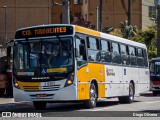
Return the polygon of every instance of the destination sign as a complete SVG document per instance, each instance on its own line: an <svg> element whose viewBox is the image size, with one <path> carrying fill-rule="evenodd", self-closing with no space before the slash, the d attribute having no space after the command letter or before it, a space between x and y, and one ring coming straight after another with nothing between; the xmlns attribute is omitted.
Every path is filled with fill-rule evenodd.
<svg viewBox="0 0 160 120"><path fill-rule="evenodd" d="M71 26L47 26L47 27L45 26L43 27L35 27L28 29L20 30L16 32L15 39L27 38L38 37L43 37L52 36L65 35L69 35L73 34L73 27Z"/></svg>

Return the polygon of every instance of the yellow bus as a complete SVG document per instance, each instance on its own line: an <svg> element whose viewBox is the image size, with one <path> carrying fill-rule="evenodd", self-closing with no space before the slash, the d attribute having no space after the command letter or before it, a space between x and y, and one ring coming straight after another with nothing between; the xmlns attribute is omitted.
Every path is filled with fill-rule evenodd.
<svg viewBox="0 0 160 120"><path fill-rule="evenodd" d="M147 49L145 45L140 43L117 37L85 28L79 26L63 24L50 25L34 26L20 29L16 31L14 42L13 74L13 88L15 101L32 101L36 109L45 109L48 102L68 102L79 101L84 103L89 108L94 108L99 98L107 98L118 97L120 103L133 103L135 94L141 93L149 90L149 74L147 53Z"/></svg>

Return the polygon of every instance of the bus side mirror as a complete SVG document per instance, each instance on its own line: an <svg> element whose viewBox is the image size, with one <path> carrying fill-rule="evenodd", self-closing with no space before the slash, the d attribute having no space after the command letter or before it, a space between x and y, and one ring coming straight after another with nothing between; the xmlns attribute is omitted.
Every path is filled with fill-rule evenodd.
<svg viewBox="0 0 160 120"><path fill-rule="evenodd" d="M84 44L81 44L79 45L80 55L85 56L86 54L85 48Z"/></svg>
<svg viewBox="0 0 160 120"><path fill-rule="evenodd" d="M79 53L78 49L76 47L75 50L75 56L78 57L80 56Z"/></svg>

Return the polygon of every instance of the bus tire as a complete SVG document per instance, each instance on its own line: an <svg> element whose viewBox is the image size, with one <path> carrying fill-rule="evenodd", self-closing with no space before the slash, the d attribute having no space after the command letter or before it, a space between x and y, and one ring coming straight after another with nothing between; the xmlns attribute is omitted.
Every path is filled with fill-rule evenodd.
<svg viewBox="0 0 160 120"><path fill-rule="evenodd" d="M120 103L130 103L134 102L134 87L132 83L130 83L129 86L129 95L128 96L118 97Z"/></svg>
<svg viewBox="0 0 160 120"><path fill-rule="evenodd" d="M92 109L90 108L95 108L96 107L97 99L98 95L97 97L97 91L95 86L92 82L91 84L89 94L89 98L90 96L89 100L87 100L83 103L85 104L87 108Z"/></svg>
<svg viewBox="0 0 160 120"><path fill-rule="evenodd" d="M46 107L47 102L37 101L33 101L33 104L36 110L44 110Z"/></svg>
<svg viewBox="0 0 160 120"><path fill-rule="evenodd" d="M157 91L153 91L153 96L157 96Z"/></svg>

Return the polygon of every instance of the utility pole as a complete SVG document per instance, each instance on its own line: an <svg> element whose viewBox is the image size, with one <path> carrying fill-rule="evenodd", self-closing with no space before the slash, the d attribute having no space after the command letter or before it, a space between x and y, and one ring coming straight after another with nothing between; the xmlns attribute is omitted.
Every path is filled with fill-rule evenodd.
<svg viewBox="0 0 160 120"><path fill-rule="evenodd" d="M96 26L98 32L99 22L99 13L98 15L99 11L98 5L96 9L97 17L96 23L97 25Z"/></svg>
<svg viewBox="0 0 160 120"><path fill-rule="evenodd" d="M132 8L132 0L128 0L128 26L130 26L132 21L131 20Z"/></svg>
<svg viewBox="0 0 160 120"><path fill-rule="evenodd" d="M4 17L5 15L4 20L5 18L4 22L5 20L4 24L5 28L4 26L5 34L5 42L7 43L8 42L7 39L7 6L3 6L3 7L5 10Z"/></svg>
<svg viewBox="0 0 160 120"><path fill-rule="evenodd" d="M100 0L100 5L99 3L100 8L99 6L100 16L100 32L102 32L102 0Z"/></svg>
<svg viewBox="0 0 160 120"><path fill-rule="evenodd" d="M157 19L157 57L160 57L160 0L154 0L154 3L157 8L157 14L158 12Z"/></svg>
<svg viewBox="0 0 160 120"><path fill-rule="evenodd" d="M62 0L62 23L65 24L70 24L70 9L69 0Z"/></svg>
<svg viewBox="0 0 160 120"><path fill-rule="evenodd" d="M160 6L157 6L157 14L158 12L157 21L157 56L160 57Z"/></svg>

